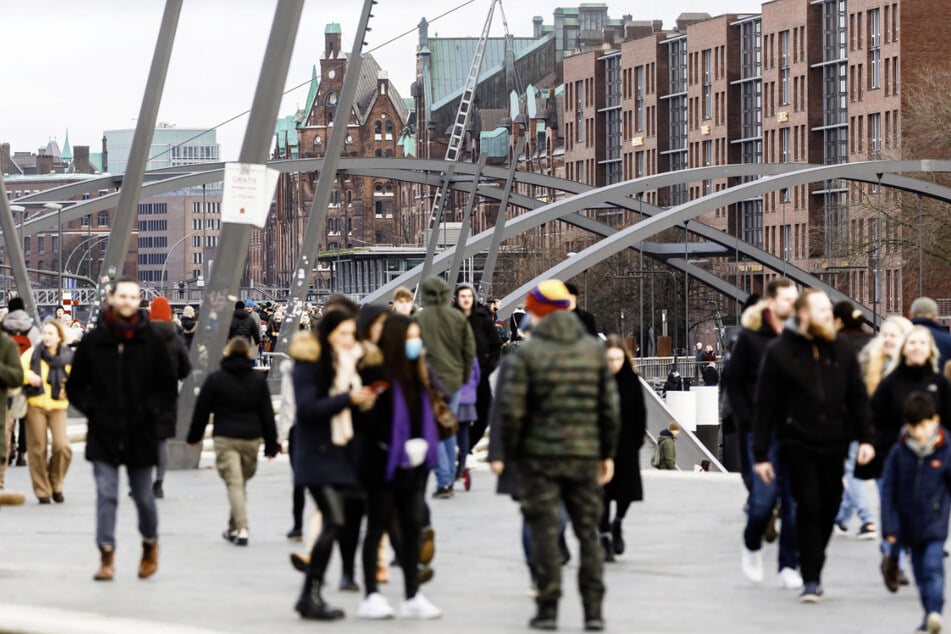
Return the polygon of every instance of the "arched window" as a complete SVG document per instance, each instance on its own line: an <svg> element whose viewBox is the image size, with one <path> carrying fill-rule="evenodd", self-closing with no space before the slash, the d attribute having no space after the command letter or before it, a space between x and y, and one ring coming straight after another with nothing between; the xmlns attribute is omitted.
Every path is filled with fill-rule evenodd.
<svg viewBox="0 0 951 634"><path fill-rule="evenodd" d="M109 215L107 211L101 211L98 215L98 221L97 223L99 227L109 227Z"/></svg>
<svg viewBox="0 0 951 634"><path fill-rule="evenodd" d="M375 186L375 191L378 193L382 193L383 191L383 185L379 183L378 182Z"/></svg>
<svg viewBox="0 0 951 634"><path fill-rule="evenodd" d="M385 156L388 157L393 157L393 152L391 149L387 149L385 152Z"/></svg>
<svg viewBox="0 0 951 634"><path fill-rule="evenodd" d="M385 126L386 132L387 134L392 135L394 130L394 127L392 121L387 121Z"/></svg>
<svg viewBox="0 0 951 634"><path fill-rule="evenodd" d="M382 126L381 121L377 120L374 125L374 133L378 135L382 133Z"/></svg>
<svg viewBox="0 0 951 634"><path fill-rule="evenodd" d="M379 149L378 148L375 152L375 157L382 157L382 151Z"/></svg>

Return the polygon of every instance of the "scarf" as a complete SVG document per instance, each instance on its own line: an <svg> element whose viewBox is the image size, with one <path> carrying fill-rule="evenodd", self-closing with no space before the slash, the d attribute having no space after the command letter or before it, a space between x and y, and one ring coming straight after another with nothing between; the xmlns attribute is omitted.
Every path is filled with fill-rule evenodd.
<svg viewBox="0 0 951 634"><path fill-rule="evenodd" d="M46 346L41 343L34 350L30 366L31 371L42 377L40 360L46 363L48 367L47 382L51 387L51 396L53 400L60 400L62 393L62 388L67 379L66 368L72 361L72 351L62 343L58 347L55 357Z"/></svg>
<svg viewBox="0 0 951 634"><path fill-rule="evenodd" d="M356 369L357 363L362 354L362 348L356 344L350 351L335 351L335 366L334 379L329 391L330 396L345 394L353 389L362 387L362 382ZM337 446L344 446L354 437L351 407L346 407L331 418L332 443Z"/></svg>
<svg viewBox="0 0 951 634"><path fill-rule="evenodd" d="M411 438L411 425L409 408L404 394L398 382L394 380L391 384L392 388L393 409L391 439L388 451L386 470L386 481L392 481L397 468L413 468L405 449L405 442ZM428 445L425 463L427 469L432 470L438 463L438 433L432 404L426 390L422 388L420 395L422 418L422 438L426 440Z"/></svg>
<svg viewBox="0 0 951 634"><path fill-rule="evenodd" d="M130 341L135 338L137 332L141 321L146 320L141 309L135 313L132 317L127 320L122 318L115 312L114 308L110 306L104 312L102 317L104 325L115 339L122 341Z"/></svg>

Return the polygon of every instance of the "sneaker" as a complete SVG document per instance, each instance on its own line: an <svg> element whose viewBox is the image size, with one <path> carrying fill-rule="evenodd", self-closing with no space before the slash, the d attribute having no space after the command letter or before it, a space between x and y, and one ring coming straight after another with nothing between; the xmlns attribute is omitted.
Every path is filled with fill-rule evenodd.
<svg viewBox="0 0 951 634"><path fill-rule="evenodd" d="M433 495L433 499L449 499L453 497L453 493L450 486L444 486L437 488Z"/></svg>
<svg viewBox="0 0 951 634"><path fill-rule="evenodd" d="M233 543L239 546L248 546L248 537L249 537L247 529L243 528L237 531L234 538Z"/></svg>
<svg viewBox="0 0 951 634"><path fill-rule="evenodd" d="M800 602L804 604L810 603L817 603L821 601L823 594L823 588L816 582L805 582L799 598Z"/></svg>
<svg viewBox="0 0 951 634"><path fill-rule="evenodd" d="M152 488L153 490L153 494L156 499L164 499L163 480L156 480L153 484Z"/></svg>
<svg viewBox="0 0 951 634"><path fill-rule="evenodd" d="M400 618L427 620L436 619L442 617L442 611L440 610L425 598L421 593L417 592L417 594L411 599L403 601L400 606Z"/></svg>
<svg viewBox="0 0 951 634"><path fill-rule="evenodd" d="M877 536L877 530L876 525L872 522L865 522L858 531L857 538L859 540L874 540Z"/></svg>
<svg viewBox="0 0 951 634"><path fill-rule="evenodd" d="M755 551L750 551L744 545L741 554L741 569L744 575L750 582L757 583L761 583L764 578L764 574L761 550Z"/></svg>
<svg viewBox="0 0 951 634"><path fill-rule="evenodd" d="M893 593L897 592L900 586L900 575L898 559L889 555L884 555L882 561L880 568L886 588Z"/></svg>
<svg viewBox="0 0 951 634"><path fill-rule="evenodd" d="M235 543L237 536L237 531L227 530L222 533L222 538L232 543Z"/></svg>
<svg viewBox="0 0 951 634"><path fill-rule="evenodd" d="M786 567L780 570L778 575L780 588L794 590L801 589L803 586L803 580L798 570Z"/></svg>
<svg viewBox="0 0 951 634"><path fill-rule="evenodd" d="M899 576L899 584L902 586L909 586L911 582L908 576L905 571L900 571Z"/></svg>
<svg viewBox="0 0 951 634"><path fill-rule="evenodd" d="M366 596L358 606L357 613L358 618L374 620L389 619L394 617L395 613L386 598L377 591Z"/></svg>
<svg viewBox="0 0 951 634"><path fill-rule="evenodd" d="M836 521L834 527L834 531L836 535L843 536L848 536L848 525L844 522Z"/></svg>
<svg viewBox="0 0 951 634"><path fill-rule="evenodd" d="M300 542L302 541L302 530L299 528L292 528L286 535L287 539L291 541Z"/></svg>
<svg viewBox="0 0 951 634"><path fill-rule="evenodd" d="M927 615L925 623L927 634L939 634L943 629L943 618L941 614L937 612L932 612Z"/></svg>

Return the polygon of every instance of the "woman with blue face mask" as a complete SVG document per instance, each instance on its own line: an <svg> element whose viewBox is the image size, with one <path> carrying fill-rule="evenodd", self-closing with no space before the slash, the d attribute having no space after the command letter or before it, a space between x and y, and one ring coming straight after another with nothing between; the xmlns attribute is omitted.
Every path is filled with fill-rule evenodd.
<svg viewBox="0 0 951 634"><path fill-rule="evenodd" d="M376 577L378 543L395 519L403 539L399 540L398 558L404 574L404 599L399 609L401 618L437 619L443 614L420 593L418 567L420 540L413 538L421 533L425 485L430 470L437 464L438 430L429 393L429 378L418 324L406 316L393 313L385 321L379 345L382 352L386 381L375 384L379 395L367 423L366 442L362 457L361 476L367 499L367 530L362 551L366 596L358 608L358 616L367 619L390 619L396 614L386 598L379 592Z"/></svg>

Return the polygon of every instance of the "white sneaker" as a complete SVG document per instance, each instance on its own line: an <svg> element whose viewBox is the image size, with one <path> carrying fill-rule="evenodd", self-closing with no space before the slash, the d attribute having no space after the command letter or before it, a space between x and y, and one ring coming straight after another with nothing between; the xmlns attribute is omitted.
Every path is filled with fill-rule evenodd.
<svg viewBox="0 0 951 634"><path fill-rule="evenodd" d="M234 539L234 543L239 546L248 546L249 534L247 528L243 528L236 531Z"/></svg>
<svg viewBox="0 0 951 634"><path fill-rule="evenodd" d="M403 601L400 606L400 618L427 620L441 618L443 612L425 598L421 593L417 592L417 594L411 599Z"/></svg>
<svg viewBox="0 0 951 634"><path fill-rule="evenodd" d="M750 551L743 545L741 555L741 569L745 577L750 581L754 583L761 583L764 578L764 574L762 556L762 550Z"/></svg>
<svg viewBox="0 0 951 634"><path fill-rule="evenodd" d="M375 620L388 619L393 618L395 613L386 598L380 592L375 592L366 596L359 605L357 611L358 618Z"/></svg>
<svg viewBox="0 0 951 634"><path fill-rule="evenodd" d="M803 588L803 580L798 570L786 567L780 570L778 575L779 585L782 589L797 590Z"/></svg>
<svg viewBox="0 0 951 634"><path fill-rule="evenodd" d="M927 615L926 622L926 626L928 634L938 634L942 632L944 623L942 615L937 612L932 612Z"/></svg>

